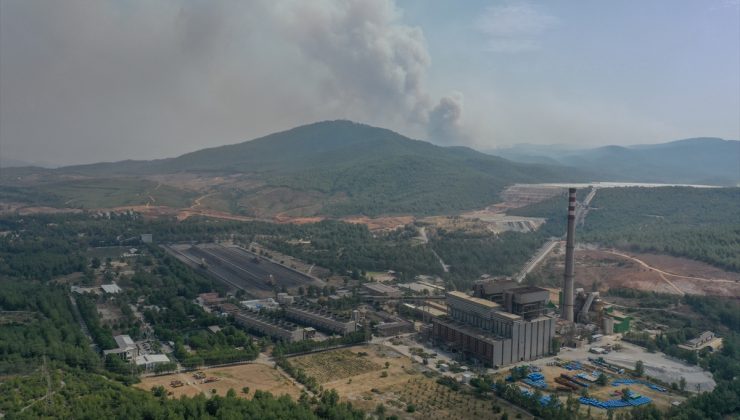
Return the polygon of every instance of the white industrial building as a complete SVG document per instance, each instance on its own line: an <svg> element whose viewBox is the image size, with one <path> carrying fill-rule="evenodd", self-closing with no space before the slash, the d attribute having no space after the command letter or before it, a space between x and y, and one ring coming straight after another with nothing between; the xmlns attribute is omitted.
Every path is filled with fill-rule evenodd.
<svg viewBox="0 0 740 420"><path fill-rule="evenodd" d="M147 370L151 370L155 368L155 366L160 364L169 363L170 359L166 355L162 354L148 354L137 356L134 360L137 367L141 367Z"/></svg>

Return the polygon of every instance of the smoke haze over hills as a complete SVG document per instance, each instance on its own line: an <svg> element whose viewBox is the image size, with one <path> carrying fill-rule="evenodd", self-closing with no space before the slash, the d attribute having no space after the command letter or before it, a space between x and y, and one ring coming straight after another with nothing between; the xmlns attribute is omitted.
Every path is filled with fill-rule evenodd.
<svg viewBox="0 0 740 420"><path fill-rule="evenodd" d="M558 1L545 4L525 1L447 3L439 1L400 0L203 2L157 1L39 1L7 0L0 3L0 149L5 160L48 161L55 165L176 156L184 152L236 142L307 123L344 118L393 129L405 135L447 145L463 144L483 149L520 143L596 145L650 143L700 136L740 138L740 76L737 6L734 2L674 2L655 0L636 13L628 3L577 6Z"/></svg>

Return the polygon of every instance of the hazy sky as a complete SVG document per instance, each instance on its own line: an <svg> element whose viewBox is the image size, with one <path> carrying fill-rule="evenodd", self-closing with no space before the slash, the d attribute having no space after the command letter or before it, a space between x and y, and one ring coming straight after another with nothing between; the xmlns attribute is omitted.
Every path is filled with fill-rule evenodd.
<svg viewBox="0 0 740 420"><path fill-rule="evenodd" d="M701 135L740 139L740 7L737 1L678 0L578 1L285 0L227 1L185 0L0 0L0 157L64 164L173 156L205 147L234 143L317 120L345 118L391 128L409 136L446 144L465 144L484 149L525 142L588 145L649 143Z"/></svg>

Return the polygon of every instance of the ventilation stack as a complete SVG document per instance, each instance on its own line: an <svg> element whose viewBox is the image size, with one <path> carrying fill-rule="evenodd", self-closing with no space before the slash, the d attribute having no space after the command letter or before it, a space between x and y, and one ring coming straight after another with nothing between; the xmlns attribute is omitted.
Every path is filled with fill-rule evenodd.
<svg viewBox="0 0 740 420"><path fill-rule="evenodd" d="M569 188L569 194L567 228L566 246L565 265L565 269L563 285L563 302L561 314L561 318L572 323L574 320L574 254L575 232L575 218L576 196L576 188Z"/></svg>

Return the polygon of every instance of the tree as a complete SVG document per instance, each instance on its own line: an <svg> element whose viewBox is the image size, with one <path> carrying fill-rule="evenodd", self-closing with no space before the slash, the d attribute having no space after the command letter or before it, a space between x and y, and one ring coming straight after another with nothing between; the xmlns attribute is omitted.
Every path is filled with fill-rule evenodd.
<svg viewBox="0 0 740 420"><path fill-rule="evenodd" d="M630 392L629 388L623 388L622 390L622 394L621 399L624 401L628 401L630 397L631 391Z"/></svg>
<svg viewBox="0 0 740 420"><path fill-rule="evenodd" d="M634 372L636 377L642 377L644 374L644 365L643 361L639 360L637 362L636 360Z"/></svg>
<svg viewBox="0 0 740 420"><path fill-rule="evenodd" d="M93 257L91 261L91 267L94 269L98 269L101 265L101 260L97 257Z"/></svg>
<svg viewBox="0 0 740 420"><path fill-rule="evenodd" d="M679 381L679 387L681 391L685 391L687 383L685 377L681 377Z"/></svg>
<svg viewBox="0 0 740 420"><path fill-rule="evenodd" d="M249 394L250 388L248 387L243 387L242 389L242 393L246 395L247 394Z"/></svg>
<svg viewBox="0 0 740 420"><path fill-rule="evenodd" d="M599 377L597 379L596 383L599 385L604 386L608 383L608 379L606 375L604 373L600 373Z"/></svg>
<svg viewBox="0 0 740 420"><path fill-rule="evenodd" d="M161 386L152 387L151 391L154 396L157 397L164 397L168 394L166 390L163 386L159 385Z"/></svg>

